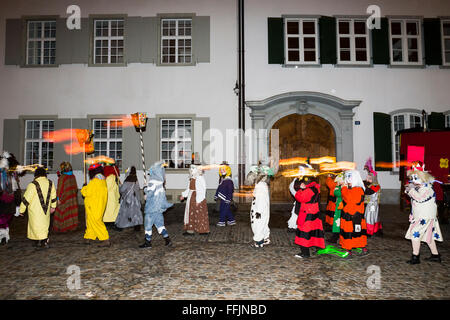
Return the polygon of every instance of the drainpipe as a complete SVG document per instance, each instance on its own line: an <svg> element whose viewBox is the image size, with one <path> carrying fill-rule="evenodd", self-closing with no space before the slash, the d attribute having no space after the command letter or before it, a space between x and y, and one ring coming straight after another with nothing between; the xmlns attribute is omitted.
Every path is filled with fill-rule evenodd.
<svg viewBox="0 0 450 320"><path fill-rule="evenodd" d="M245 177L245 134L244 136L245 128L245 56L244 27L244 0L238 0L237 7L238 5L238 56L238 107L239 129L240 133L239 138L238 170L239 185L242 186L244 185Z"/></svg>

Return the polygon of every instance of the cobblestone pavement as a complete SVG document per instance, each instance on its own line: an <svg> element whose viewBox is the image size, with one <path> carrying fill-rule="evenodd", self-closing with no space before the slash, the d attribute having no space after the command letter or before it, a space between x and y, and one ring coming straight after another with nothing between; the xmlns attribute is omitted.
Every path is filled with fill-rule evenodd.
<svg viewBox="0 0 450 320"><path fill-rule="evenodd" d="M50 235L51 247L47 250L36 250L26 238L26 218L15 218L11 227L11 240L8 245L0 245L0 299L200 299L204 300L219 299L241 300L246 299L450 299L450 234L449 225L441 225L445 242L437 244L443 259L442 264L423 261L419 264L411 266L405 263L411 256L411 243L404 238L408 225L408 214L400 211L397 206L381 206L381 214L385 236L368 239L369 256L344 259L329 255L316 256L305 260L294 258L299 249L293 242L294 234L286 231L286 222L289 217L290 206L273 206L271 216L271 244L263 249L253 249L249 245L252 239L247 208L241 208L237 215L238 225L219 228L215 226L219 215L210 211L211 233L206 236L196 235L188 238L182 235L182 220L184 205L177 205L165 214L166 226L174 244L173 248L166 248L161 237L157 235L152 249L141 249L137 246L143 242L143 231L137 232L132 228L119 232L110 230L112 246L108 248L83 245L84 225L72 233ZM80 270L80 289L69 290L67 285L69 276L67 270L70 265L78 266ZM369 266L379 267L380 274L379 290L370 285L373 278ZM427 257L430 253L426 245L422 245L421 258ZM84 213L79 219L84 222Z"/></svg>

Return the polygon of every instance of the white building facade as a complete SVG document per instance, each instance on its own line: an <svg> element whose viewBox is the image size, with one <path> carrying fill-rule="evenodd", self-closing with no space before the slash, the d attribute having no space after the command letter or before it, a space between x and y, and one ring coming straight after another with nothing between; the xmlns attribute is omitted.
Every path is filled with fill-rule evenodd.
<svg viewBox="0 0 450 320"><path fill-rule="evenodd" d="M82 155L67 153L63 146L71 141L51 144L43 139L43 132L74 128L94 130L96 154L103 154L115 159L123 171L132 164L141 169L139 136L133 128L123 125L123 118L134 112L146 112L150 118L144 136L147 167L158 159L169 162L166 187L172 199L187 185L188 169L193 153L204 165L229 160L236 178L237 166L231 138L238 125L238 99L233 91L238 75L237 22L237 1L206 0L124 1L46 1L7 0L0 3L0 94L1 98L0 145L26 164L41 163L49 167L50 176L55 182L59 163L66 160L72 162L80 188L83 180ZM360 171L369 155L377 161L397 161L395 130L421 125L423 109L439 127L450 127L450 2L434 0L423 3L419 1L346 1L244 0L246 129L270 129L279 120L292 114L313 114L326 120L335 132L336 159L354 161ZM254 136L247 144L247 166L259 160L268 161L270 147L267 136ZM385 191L384 202L397 203L400 184L395 169L380 172L379 181ZM217 170L206 171L210 201L218 182ZM66 10L74 3L80 10L80 29L71 30L66 23L75 21L77 11ZM370 29L366 22L380 9L379 29ZM22 183L28 183L33 176L27 175Z"/></svg>

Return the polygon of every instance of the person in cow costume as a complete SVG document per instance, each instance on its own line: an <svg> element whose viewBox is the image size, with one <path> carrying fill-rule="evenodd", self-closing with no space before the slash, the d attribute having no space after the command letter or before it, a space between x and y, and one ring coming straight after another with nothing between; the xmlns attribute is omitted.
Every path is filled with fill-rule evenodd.
<svg viewBox="0 0 450 320"><path fill-rule="evenodd" d="M409 184L405 186L405 192L411 199L411 207L412 211L409 217L410 225L404 238L411 240L413 250L411 259L406 262L410 264L420 264L420 250L421 242L426 242L429 247L432 255L424 260L428 261L441 263L441 257L437 250L436 241L443 241L442 235L437 217L436 195L433 189L434 178L425 169L425 165L419 161L413 163L410 170L406 171L409 179Z"/></svg>
<svg viewBox="0 0 450 320"><path fill-rule="evenodd" d="M260 248L271 243L269 238L270 234L269 224L270 214L270 194L269 189L270 179L274 176L274 172L271 168L261 165L256 166L252 166L247 176L247 185L255 185L253 193L253 197L250 214L251 222L251 227L253 234L253 242L251 247Z"/></svg>

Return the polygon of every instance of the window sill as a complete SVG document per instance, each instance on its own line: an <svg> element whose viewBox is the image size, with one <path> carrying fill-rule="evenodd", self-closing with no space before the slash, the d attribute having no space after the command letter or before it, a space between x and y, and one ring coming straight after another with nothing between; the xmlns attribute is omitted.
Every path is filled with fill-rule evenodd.
<svg viewBox="0 0 450 320"><path fill-rule="evenodd" d="M341 67L345 68L347 67L356 68L354 67L363 68L369 68L373 67L373 64L367 63L339 63L339 62L334 66L337 67Z"/></svg>
<svg viewBox="0 0 450 320"><path fill-rule="evenodd" d="M411 64L397 64L399 65L394 64L390 64L389 63L388 68L409 69L425 69L425 65L423 64L419 65Z"/></svg>
<svg viewBox="0 0 450 320"><path fill-rule="evenodd" d="M88 63L88 67L127 67L127 63L109 63L111 64L106 63L102 64L98 63Z"/></svg>
<svg viewBox="0 0 450 320"><path fill-rule="evenodd" d="M196 63L194 62L192 63L157 63L156 66L165 67L183 67L192 66L196 66Z"/></svg>
<svg viewBox="0 0 450 320"><path fill-rule="evenodd" d="M21 68L55 68L59 67L59 64L55 64L41 65L30 65L26 64L24 65L20 65Z"/></svg>
<svg viewBox="0 0 450 320"><path fill-rule="evenodd" d="M282 64L282 67L287 68L296 68L313 67L318 68L316 67L321 67L321 64L317 63L318 64Z"/></svg>

